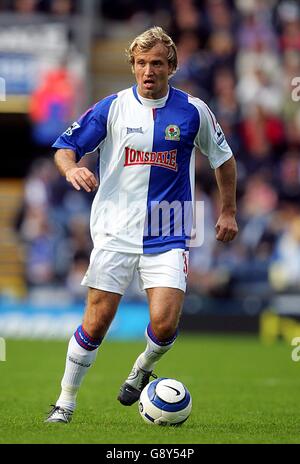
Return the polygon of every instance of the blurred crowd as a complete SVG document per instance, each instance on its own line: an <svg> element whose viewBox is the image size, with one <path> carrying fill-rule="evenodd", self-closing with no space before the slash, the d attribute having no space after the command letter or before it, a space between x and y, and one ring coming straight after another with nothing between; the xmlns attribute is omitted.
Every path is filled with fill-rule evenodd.
<svg viewBox="0 0 300 464"><path fill-rule="evenodd" d="M77 2L76 0L0 0L0 11L11 12L22 14L46 13L51 14L58 16L67 16L76 12Z"/></svg>
<svg viewBox="0 0 300 464"><path fill-rule="evenodd" d="M163 26L174 38L178 47L180 69L172 79L172 84L204 100L214 112L236 157L238 168L238 209L239 237L229 245L216 242L214 228L218 213L218 195L214 174L203 156L197 156L196 173L197 181L196 198L205 202L205 237L203 246L190 250L189 294L234 298L254 292L264 298L275 292L300 290L300 42L300 2L267 0L209 0L205 1L189 0L155 1L102 0L102 13L107 20L122 21L142 30L154 24ZM66 284L74 298L82 298L83 291L78 284L87 267L91 244L88 225L91 196L83 193L73 192L59 176L49 158L36 163L27 179L25 201L18 223L18 229L28 248L27 271L28 282L31 286L56 282ZM139 291L134 286L130 296L140 298ZM37 3L28 1L11 2L15 4ZM53 0L47 4L67 3Z"/></svg>

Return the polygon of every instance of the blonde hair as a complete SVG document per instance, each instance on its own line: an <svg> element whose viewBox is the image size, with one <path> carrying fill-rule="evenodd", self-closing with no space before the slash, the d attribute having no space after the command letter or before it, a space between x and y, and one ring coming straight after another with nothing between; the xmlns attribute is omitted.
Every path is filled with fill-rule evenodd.
<svg viewBox="0 0 300 464"><path fill-rule="evenodd" d="M177 49L175 44L171 38L166 33L161 27L156 26L147 30L135 38L131 44L126 52L127 58L133 69L135 60L136 53L146 52L153 48L156 44L161 43L166 47L168 53L167 58L168 58L168 62L172 69L171 75L174 75L178 67Z"/></svg>

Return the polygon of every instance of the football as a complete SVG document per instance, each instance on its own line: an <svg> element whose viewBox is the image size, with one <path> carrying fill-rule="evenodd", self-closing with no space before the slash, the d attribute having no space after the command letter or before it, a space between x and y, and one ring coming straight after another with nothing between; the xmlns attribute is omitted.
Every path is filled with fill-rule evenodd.
<svg viewBox="0 0 300 464"><path fill-rule="evenodd" d="M192 406L192 399L190 393L183 383L177 380L169 378L158 378L147 385L142 391L139 402L139 410L140 414L145 421L150 424L154 424L163 426L170 425L176 426L181 424L187 420L191 412Z"/></svg>

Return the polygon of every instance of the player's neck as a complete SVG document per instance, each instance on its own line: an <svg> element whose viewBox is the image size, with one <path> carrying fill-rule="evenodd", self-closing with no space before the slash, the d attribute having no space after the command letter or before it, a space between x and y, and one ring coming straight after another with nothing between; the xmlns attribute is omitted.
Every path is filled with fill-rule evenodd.
<svg viewBox="0 0 300 464"><path fill-rule="evenodd" d="M148 98L144 96L141 95L138 88L137 89L138 97L142 104L145 106L153 108L157 108L165 106L165 104L168 98L169 94L169 87L168 85L167 91L165 95L159 98Z"/></svg>

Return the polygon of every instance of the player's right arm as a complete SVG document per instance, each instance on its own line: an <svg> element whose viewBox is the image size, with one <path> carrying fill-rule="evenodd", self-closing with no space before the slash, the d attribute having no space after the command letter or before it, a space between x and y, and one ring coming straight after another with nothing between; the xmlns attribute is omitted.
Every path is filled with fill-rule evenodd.
<svg viewBox="0 0 300 464"><path fill-rule="evenodd" d="M56 151L54 159L57 167L61 174L66 177L66 179L78 192L82 188L88 192L94 191L98 187L98 183L96 178L92 172L88 168L84 167L79 167L76 162L76 154L74 150L68 149L60 149Z"/></svg>
<svg viewBox="0 0 300 464"><path fill-rule="evenodd" d="M79 167L77 163L79 162L81 158L87 154L92 153L104 143L107 134L108 116L111 105L118 95L113 95L105 98L88 110L78 121L73 123L56 141L52 146L57 149L55 156L55 162L61 174L65 176L67 181L71 183L76 190L80 190L82 188L88 192L95 190L99 185L93 173L87 167Z"/></svg>

